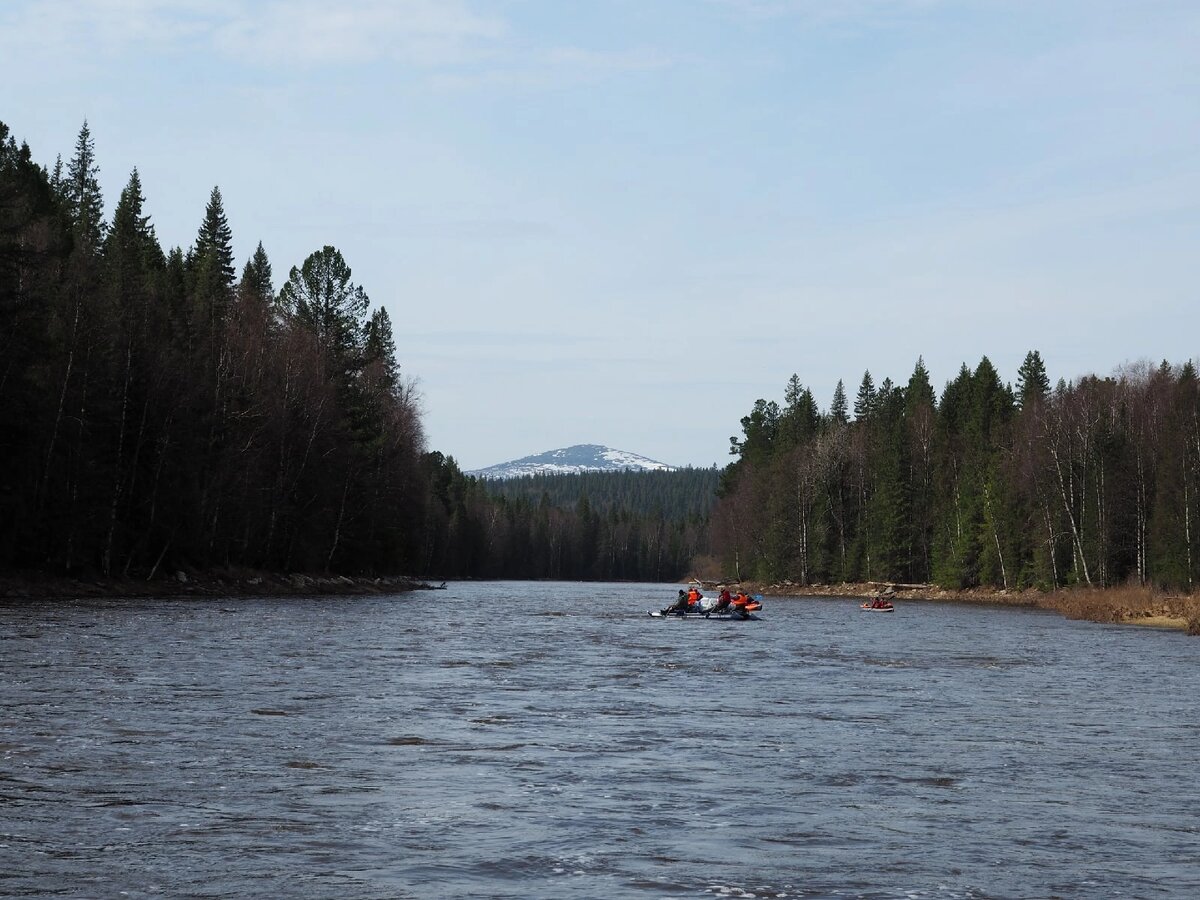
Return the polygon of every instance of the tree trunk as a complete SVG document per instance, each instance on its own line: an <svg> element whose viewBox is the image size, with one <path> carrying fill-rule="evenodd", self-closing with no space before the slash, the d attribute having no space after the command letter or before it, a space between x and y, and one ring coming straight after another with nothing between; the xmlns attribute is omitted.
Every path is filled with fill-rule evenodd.
<svg viewBox="0 0 1200 900"><path fill-rule="evenodd" d="M1062 465L1057 448L1052 446L1049 451L1054 461L1061 495L1072 536L1074 554L1081 569L1086 583L1091 586L1092 582L1087 564L1080 532L1068 493L1067 484L1062 469Z"/></svg>
<svg viewBox="0 0 1200 900"><path fill-rule="evenodd" d="M109 522L102 559L102 571L107 576L111 573L112 551L117 521L123 475L123 458L132 362L132 334L127 339L125 371L123 382L120 419L118 425L118 443L114 471L109 514Z"/></svg>

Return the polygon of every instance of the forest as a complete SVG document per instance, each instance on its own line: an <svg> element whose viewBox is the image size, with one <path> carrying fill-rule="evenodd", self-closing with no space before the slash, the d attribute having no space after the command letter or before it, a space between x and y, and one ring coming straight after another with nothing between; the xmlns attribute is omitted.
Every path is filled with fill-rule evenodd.
<svg viewBox="0 0 1200 900"><path fill-rule="evenodd" d="M278 288L262 242L238 273L221 191L214 187L190 248L162 248L135 168L106 221L94 141L85 121L69 159L45 167L0 122L0 570L146 578L177 571L245 570L464 577L673 579L681 577L705 540L703 519L680 507L606 505L592 510L585 496L551 501L544 487L536 497L497 496L459 470L453 458L427 448L413 382L401 370L388 309L373 305L339 249L326 244L290 270Z"/></svg>
<svg viewBox="0 0 1200 900"><path fill-rule="evenodd" d="M1200 562L1196 525L1200 514L1200 387L1192 362L1128 365L1109 378L1090 375L1051 386L1039 351L1029 351L1018 371L1015 388L1004 383L986 356L971 370L965 365L937 397L921 359L904 386L864 374L851 409L841 381L826 413L819 412L811 392L794 375L784 389L784 403L759 399L730 443L735 462L725 470L711 524L713 552L744 577L810 583L880 581L936 584L949 588L988 586L1008 589L1137 584L1191 592Z"/></svg>
<svg viewBox="0 0 1200 900"><path fill-rule="evenodd" d="M554 507L571 508L583 497L587 497L591 508L604 515L614 510L641 515L659 514L673 520L697 517L706 520L715 502L721 472L715 466L707 469L687 467L670 471L588 471L576 473L545 473L513 478L484 480L484 484L491 495L512 501L523 499L539 503L544 496Z"/></svg>
<svg viewBox="0 0 1200 900"><path fill-rule="evenodd" d="M718 474L715 469L639 472L632 471L542 475L506 480L479 479L459 473L456 466L443 464L435 491L440 518L449 510L449 521L439 518L436 531L448 539L435 570L469 572L478 577L654 581L676 581L687 577L696 559L707 552L707 513L714 503Z"/></svg>
<svg viewBox="0 0 1200 900"><path fill-rule="evenodd" d="M402 372L388 308L373 305L338 248L327 244L290 269L278 288L262 242L237 273L221 192L214 187L191 247L161 247L134 168L106 221L94 145L85 121L70 158L44 167L0 122L0 570L149 578L167 571L233 569L448 577L679 580L704 567L723 576L808 583L876 581L1012 588L1139 584L1191 591L1200 565L1200 385L1192 362L1128 365L1111 377L1086 376L1051 386L1040 353L1030 350L1010 387L986 357L935 392L921 359L903 386L864 374L852 407L840 382L825 413L796 375L785 387L783 403L758 399L731 443L732 461L725 469L528 479L492 484L461 473L453 457L427 447L414 382Z"/></svg>

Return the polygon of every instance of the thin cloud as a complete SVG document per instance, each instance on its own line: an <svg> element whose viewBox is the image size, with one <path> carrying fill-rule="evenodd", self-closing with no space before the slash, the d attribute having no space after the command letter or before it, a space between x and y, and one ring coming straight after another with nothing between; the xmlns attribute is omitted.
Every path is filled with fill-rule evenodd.
<svg viewBox="0 0 1200 900"><path fill-rule="evenodd" d="M543 58L546 65L561 68L569 68L602 72L621 72L660 69L668 67L673 60L665 54L652 50L637 50L606 52L574 47L562 47L549 50Z"/></svg>
<svg viewBox="0 0 1200 900"><path fill-rule="evenodd" d="M115 58L145 49L163 52L204 48L246 65L268 68L301 68L362 65L385 61L427 70L435 85L458 87L484 85L533 86L592 81L620 74L668 68L675 60L655 48L596 49L578 46L531 46L524 44L503 19L476 12L466 0L343 0L339 5L317 0L18 0L0 9L0 49L11 60L32 56L68 60L101 56Z"/></svg>
<svg viewBox="0 0 1200 900"><path fill-rule="evenodd" d="M352 63L388 59L425 67L461 64L477 59L486 48L506 34L506 26L498 20L476 15L461 3L450 0L405 0L398 2L367 0L330 5L322 0L299 2L277 2L245 8L240 16L223 23L213 33L216 45L230 55L248 60L307 64Z"/></svg>
<svg viewBox="0 0 1200 900"><path fill-rule="evenodd" d="M852 21L877 23L924 13L944 4L947 0L708 0L713 4L739 17L757 20L773 19L786 17L803 19L818 24Z"/></svg>
<svg viewBox="0 0 1200 900"><path fill-rule="evenodd" d="M13 53L30 54L76 53L98 49L106 53L119 53L130 48L147 45L169 46L192 38L209 30L211 21L234 13L238 4L221 0L52 0L18 0L0 12L0 46Z"/></svg>
<svg viewBox="0 0 1200 900"><path fill-rule="evenodd" d="M434 75L431 82L434 86L449 89L495 88L536 89L551 86L559 88L566 84L586 84L625 74L648 72L670 68L677 62L675 57L657 50L644 48L640 49L605 51L570 46L539 49L495 55L486 66L469 70L447 71Z"/></svg>
<svg viewBox="0 0 1200 900"><path fill-rule="evenodd" d="M120 54L145 45L161 51L186 44L206 43L221 54L247 63L303 65L358 63L387 59L428 67L457 64L486 56L489 46L506 35L504 22L474 13L460 0L346 0L336 5L310 0L259 3L248 0L20 0L0 14L0 47L29 51L72 53L99 47L109 54Z"/></svg>

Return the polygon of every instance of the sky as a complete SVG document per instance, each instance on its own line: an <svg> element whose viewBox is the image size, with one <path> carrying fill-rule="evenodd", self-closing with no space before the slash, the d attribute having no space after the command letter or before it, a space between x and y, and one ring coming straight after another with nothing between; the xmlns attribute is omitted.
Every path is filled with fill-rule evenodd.
<svg viewBox="0 0 1200 900"><path fill-rule="evenodd" d="M161 244L186 248L194 242L213 186L220 187L240 269L261 240L280 288L291 268L327 244L339 248L367 295L392 318L400 367L420 393L427 443L469 470L577 443L603 444L674 465L721 466L757 398L780 401L793 373L827 410L839 379L852 400L864 373L902 385L922 358L936 390L986 356L1009 383L1028 351L1039 350L1052 381L1112 373L1129 364L1200 359L1200 3L1189 0L430 0L3 0L0 4L0 117L43 165L70 158L83 121L89 123L109 213L135 166Z"/></svg>

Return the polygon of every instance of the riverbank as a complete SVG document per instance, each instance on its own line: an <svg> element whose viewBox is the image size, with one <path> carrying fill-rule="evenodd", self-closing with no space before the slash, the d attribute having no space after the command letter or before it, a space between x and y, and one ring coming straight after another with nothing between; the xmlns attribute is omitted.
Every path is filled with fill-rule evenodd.
<svg viewBox="0 0 1200 900"><path fill-rule="evenodd" d="M293 573L272 573L249 570L225 570L199 573L179 571L152 579L93 576L74 578L37 572L0 572L0 600L158 597L163 598L261 596L360 595L398 593L442 587L409 576L357 577L340 575Z"/></svg>
<svg viewBox="0 0 1200 900"><path fill-rule="evenodd" d="M1103 589L1061 589L1050 593L1033 589L1015 591L987 588L948 590L927 584L903 584L876 582L817 585L800 585L790 582L771 584L754 584L753 592L777 596L814 596L868 598L884 592L896 603L912 601L978 603L1033 607L1055 611L1068 618L1103 623L1129 624L1186 630L1190 634L1200 635L1200 597L1165 593L1148 588L1122 587Z"/></svg>

